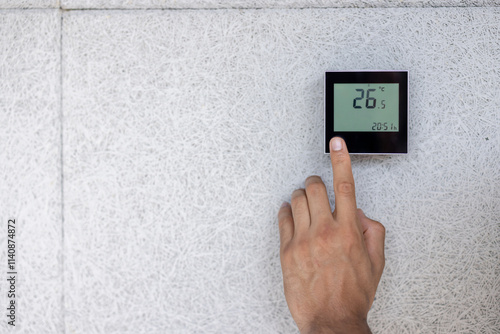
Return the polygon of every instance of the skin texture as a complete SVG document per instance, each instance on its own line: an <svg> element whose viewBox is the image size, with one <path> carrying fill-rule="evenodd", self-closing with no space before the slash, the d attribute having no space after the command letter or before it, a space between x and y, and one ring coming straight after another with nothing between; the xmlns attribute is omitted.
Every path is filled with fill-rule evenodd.
<svg viewBox="0 0 500 334"><path fill-rule="evenodd" d="M385 263L384 252L385 230L383 225L366 217L362 210L356 208L355 189L350 159L345 142L339 138L333 138L330 144L331 159L334 179L335 209L332 213L329 203L326 188L320 177L311 175L305 182L305 189L298 189L293 192L290 204L284 202L278 214L280 235L280 255L284 284L284 291L289 309L301 333L371 333L366 320L368 312L373 302Z"/></svg>

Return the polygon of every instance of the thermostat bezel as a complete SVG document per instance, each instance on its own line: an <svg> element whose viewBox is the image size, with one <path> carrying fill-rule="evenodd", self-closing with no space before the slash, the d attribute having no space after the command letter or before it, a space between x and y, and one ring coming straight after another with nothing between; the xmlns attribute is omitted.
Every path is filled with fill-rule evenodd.
<svg viewBox="0 0 500 334"><path fill-rule="evenodd" d="M408 71L378 71L329 71L325 73L325 154L330 154L329 143L330 139L336 136L341 137L346 141L349 153L358 154L404 154L408 153L408 116L409 78ZM395 83L399 84L399 132L380 132L334 131L334 85L339 83L357 83L361 84L374 83Z"/></svg>

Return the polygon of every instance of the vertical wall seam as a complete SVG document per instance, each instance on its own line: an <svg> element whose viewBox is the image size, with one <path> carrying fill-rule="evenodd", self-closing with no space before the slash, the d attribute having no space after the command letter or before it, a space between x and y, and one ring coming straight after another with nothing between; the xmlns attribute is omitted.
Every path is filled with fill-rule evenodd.
<svg viewBox="0 0 500 334"><path fill-rule="evenodd" d="M60 83L60 112L59 116L60 120L60 181L61 188L60 191L61 195L60 199L61 201L61 286L62 284L61 302L63 333L66 333L65 287L65 233L64 226L65 222L64 217L64 154L63 130L64 130L63 124L64 120L63 103L63 31L63 15L64 13L61 7L59 8L60 20Z"/></svg>

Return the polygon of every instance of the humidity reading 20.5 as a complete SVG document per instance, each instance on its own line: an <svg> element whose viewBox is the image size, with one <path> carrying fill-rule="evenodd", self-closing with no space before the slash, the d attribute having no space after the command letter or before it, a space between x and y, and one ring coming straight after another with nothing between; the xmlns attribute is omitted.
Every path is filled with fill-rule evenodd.
<svg viewBox="0 0 500 334"><path fill-rule="evenodd" d="M334 92L334 130L341 132L398 132L399 122L399 84L393 83L335 83L333 88Z"/></svg>

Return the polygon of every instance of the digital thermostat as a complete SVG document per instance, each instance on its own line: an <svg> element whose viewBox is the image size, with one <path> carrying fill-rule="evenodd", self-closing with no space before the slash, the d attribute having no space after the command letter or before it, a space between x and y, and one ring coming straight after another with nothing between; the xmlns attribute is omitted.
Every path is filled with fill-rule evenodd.
<svg viewBox="0 0 500 334"><path fill-rule="evenodd" d="M337 135L345 140L350 153L367 154L403 154L408 152L408 71L345 71L341 72L326 72L325 77L325 153L329 153L329 140Z"/></svg>

